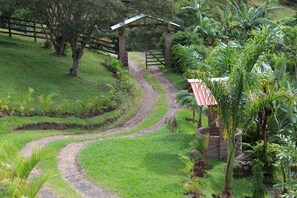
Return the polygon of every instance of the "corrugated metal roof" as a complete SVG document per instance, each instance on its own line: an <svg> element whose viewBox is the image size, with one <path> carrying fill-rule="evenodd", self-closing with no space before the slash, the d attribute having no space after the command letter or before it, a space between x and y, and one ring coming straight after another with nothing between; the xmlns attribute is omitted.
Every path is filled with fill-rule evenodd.
<svg viewBox="0 0 297 198"><path fill-rule="evenodd" d="M141 15L138 15L129 19L128 19L123 22L121 22L112 26L111 29L114 30L115 30L122 27L130 24L144 18L150 18L165 23L178 27L179 27L181 26L177 24L163 19L159 18L144 14L139 14Z"/></svg>
<svg viewBox="0 0 297 198"><path fill-rule="evenodd" d="M191 85L196 101L198 106L204 106L217 105L217 102L211 92L207 87L203 81L199 79L188 79L188 81ZM225 78L214 78L208 80L215 81L227 81L228 79L228 77L223 77Z"/></svg>

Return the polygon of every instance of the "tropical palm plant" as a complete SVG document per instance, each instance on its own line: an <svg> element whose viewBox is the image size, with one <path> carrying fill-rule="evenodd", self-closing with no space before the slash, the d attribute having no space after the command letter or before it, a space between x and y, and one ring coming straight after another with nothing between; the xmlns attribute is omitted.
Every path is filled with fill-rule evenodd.
<svg viewBox="0 0 297 198"><path fill-rule="evenodd" d="M207 4L208 0L194 0L193 4L192 5L188 5L181 8L183 10L191 10L195 12L196 20L198 21L200 18L203 12L204 10L205 12L205 8Z"/></svg>
<svg viewBox="0 0 297 198"><path fill-rule="evenodd" d="M190 47L179 45L181 44L178 44L173 46L172 53L173 60L178 67L182 72L185 72L190 69L191 70L196 69L198 65L198 64L202 62L202 56Z"/></svg>
<svg viewBox="0 0 297 198"><path fill-rule="evenodd" d="M30 174L36 165L38 164L42 157L40 149L35 149L32 155L27 158L22 157L18 152L18 149L11 143L5 142L0 145L0 184L2 193L4 193L4 197L13 198L19 198L23 197L30 198L34 198L37 194L39 190L45 182L49 177L49 174L42 175L38 177L31 178L29 179Z"/></svg>
<svg viewBox="0 0 297 198"><path fill-rule="evenodd" d="M297 164L297 155L296 151L297 147L296 143L288 136L281 135L279 136L283 144L282 143L280 151L277 156L279 159L276 166L280 167L282 174L282 179L279 185L277 185L283 189L283 194L288 196L284 196L286 197L295 197L297 194Z"/></svg>
<svg viewBox="0 0 297 198"><path fill-rule="evenodd" d="M202 107L198 106L195 98L194 94L187 91L187 90L183 90L179 92L176 97L176 102L181 105L185 106L191 109L192 111L192 116L193 114L192 120L194 124L195 121L196 114L198 111L199 116L198 121L198 126L199 128L202 127Z"/></svg>
<svg viewBox="0 0 297 198"><path fill-rule="evenodd" d="M204 16L200 16L198 22L198 23L194 28L194 32L198 32L204 39L206 43L206 44L211 46L214 45L215 40L216 38L221 36L219 29L220 29L220 23L215 20L215 19Z"/></svg>
<svg viewBox="0 0 297 198"><path fill-rule="evenodd" d="M267 1L260 5L256 8L252 7L250 7L245 3L241 0L239 5L233 0L228 0L233 10L234 16L233 15L234 25L243 30L244 36L244 41L246 41L251 31L254 27L259 27L260 24L262 24L263 19L267 19L265 21L269 20L268 19L268 14L274 11L281 9L281 7L269 7L271 0Z"/></svg>
<svg viewBox="0 0 297 198"><path fill-rule="evenodd" d="M246 108L245 104L250 92L256 92L261 90L261 76L257 73L255 68L259 65L265 53L280 36L279 31L270 31L269 28L263 28L262 30L254 34L253 39L249 39L247 43L236 51L235 50L233 56L228 56L228 60L227 63L232 63L233 66L230 69L230 73L228 81L226 83L222 83L219 81L211 81L207 75L211 74L211 72L199 76L211 91L218 103L219 111L224 123L224 129L228 142L228 148L227 165L225 177L225 184L223 193L223 197L233 197L232 187L233 177L233 167L235 155L236 144L235 139L235 135L239 126L243 119L242 114ZM218 61L225 58L226 52L223 50L218 50L216 56ZM228 51L228 48L224 49Z"/></svg>

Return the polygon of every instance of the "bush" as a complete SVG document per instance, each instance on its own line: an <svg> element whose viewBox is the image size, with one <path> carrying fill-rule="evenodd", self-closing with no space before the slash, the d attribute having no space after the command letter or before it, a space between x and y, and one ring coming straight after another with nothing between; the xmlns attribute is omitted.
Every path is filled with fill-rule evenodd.
<svg viewBox="0 0 297 198"><path fill-rule="evenodd" d="M255 198L265 198L266 193L267 195L267 190L263 182L264 180L263 172L262 167L263 169L264 165L260 160L255 160L253 166L252 170L253 174L252 181L252 197Z"/></svg>
<svg viewBox="0 0 297 198"><path fill-rule="evenodd" d="M118 60L114 59L110 59L106 64L107 69L112 72L113 72L117 80L114 84L108 86L112 87L111 88L110 92L110 96L108 100L108 105L109 103L110 107L115 108L122 104L129 96L129 95L133 95L136 85L135 81L130 75L129 71L125 68L123 66Z"/></svg>
<svg viewBox="0 0 297 198"><path fill-rule="evenodd" d="M41 105L42 109L42 114L44 115L48 113L49 113L51 107L54 103L53 98L58 95L54 93L50 93L49 95L45 96L42 95L38 97L38 100Z"/></svg>
<svg viewBox="0 0 297 198"><path fill-rule="evenodd" d="M251 154L254 159L258 159L259 160L264 164L263 168L264 176L264 183L268 184L272 184L276 181L273 180L276 178L274 178L276 170L275 163L278 159L277 156L279 152L280 154L280 146L279 144L271 143L268 144L266 149L266 153L263 152L263 148L264 144L263 141L259 141L255 146L252 146L252 150L246 151Z"/></svg>
<svg viewBox="0 0 297 198"><path fill-rule="evenodd" d="M120 71L123 67L122 64L116 59L112 58L110 59L107 61L106 61L105 65L109 71L110 71L114 74L115 74Z"/></svg>
<svg viewBox="0 0 297 198"><path fill-rule="evenodd" d="M12 97L8 96L4 99L0 99L0 117L4 117L10 115L12 113L10 105L10 98Z"/></svg>
<svg viewBox="0 0 297 198"><path fill-rule="evenodd" d="M24 116L29 116L30 112L32 112L34 110L33 106L33 102L32 95L34 91L35 90L29 87L27 92L23 100L20 104L20 109L19 107L20 113Z"/></svg>
<svg viewBox="0 0 297 198"><path fill-rule="evenodd" d="M203 57L198 53L191 47L185 47L181 45L177 44L179 45L174 45L171 50L172 57L171 62L171 66L176 72L183 73L187 71L188 70L192 70L196 68L198 64L202 62ZM195 59L192 58L195 57Z"/></svg>
<svg viewBox="0 0 297 198"><path fill-rule="evenodd" d="M203 41L204 42L202 38L200 38L198 34L194 32L179 31L172 35L172 45L176 45L179 44L185 46L190 46L194 45L199 46L203 45ZM162 48L162 50L165 46L165 37L163 36L159 44L160 48Z"/></svg>

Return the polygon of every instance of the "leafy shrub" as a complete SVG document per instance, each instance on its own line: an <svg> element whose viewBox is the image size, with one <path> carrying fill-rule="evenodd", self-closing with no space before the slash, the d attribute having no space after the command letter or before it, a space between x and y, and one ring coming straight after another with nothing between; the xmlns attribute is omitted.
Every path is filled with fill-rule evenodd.
<svg viewBox="0 0 297 198"><path fill-rule="evenodd" d="M183 187L188 191L186 192L190 194L194 197L201 197L202 195L202 189L200 185L199 184L198 177L195 176L193 166L194 168L194 160L187 156L181 154L180 157L182 161L184 164L184 168L181 169L181 171L185 173L187 177L186 180L186 182Z"/></svg>
<svg viewBox="0 0 297 198"><path fill-rule="evenodd" d="M19 109L21 114L25 116L29 116L29 113L33 111L34 111L32 97L32 95L34 91L35 90L29 87L27 93L26 93L24 98L22 102L20 103L20 107Z"/></svg>
<svg viewBox="0 0 297 198"><path fill-rule="evenodd" d="M50 93L50 94L46 96L42 95L38 97L38 100L41 105L42 110L42 114L44 115L48 113L49 113L50 109L50 108L54 103L53 98L58 95L54 93Z"/></svg>
<svg viewBox="0 0 297 198"><path fill-rule="evenodd" d="M275 179L274 177L276 172L276 168L275 164L277 161L277 156L279 152L280 154L280 146L279 144L271 143L268 144L266 149L266 153L262 152L264 151L263 147L264 145L263 141L258 141L255 146L251 146L252 149L247 151L247 153L251 154L252 158L260 160L264 165L263 167L264 177L264 183L271 184L272 184L276 181L273 180Z"/></svg>
<svg viewBox="0 0 297 198"><path fill-rule="evenodd" d="M253 172L252 183L252 197L255 198L265 198L266 193L267 195L267 191L266 187L263 182L264 180L264 176L262 168L264 167L264 163L259 160L254 160L252 171Z"/></svg>
<svg viewBox="0 0 297 198"><path fill-rule="evenodd" d="M179 45L186 46L191 46L196 45L194 46L199 46L203 45L204 42L202 38L200 38L198 34L194 32L184 31L177 31L174 35L173 33L171 40L172 40L171 44L174 45L181 44ZM165 48L165 37L163 36L160 41L159 43L159 47L163 49Z"/></svg>
<svg viewBox="0 0 297 198"><path fill-rule="evenodd" d="M12 97L8 96L6 98L2 99L0 99L0 117L3 116L9 115L10 113L10 108L11 110L10 103L10 98Z"/></svg>
<svg viewBox="0 0 297 198"><path fill-rule="evenodd" d="M173 69L180 73L183 73L190 69L194 69L198 67L197 66L202 60L204 58L191 47L185 47L181 45L178 44L178 45L173 46L171 52L172 57L171 62L171 67L175 68Z"/></svg>
<svg viewBox="0 0 297 198"><path fill-rule="evenodd" d="M44 153L37 149L33 151L32 155L27 158L22 157L19 153L17 147L13 144L9 142L1 142L0 147L0 182L0 197L11 197L15 198L28 197L36 197L39 190L49 177L49 174L44 174L40 176L31 178L29 179L30 174L34 168L41 160Z"/></svg>
<svg viewBox="0 0 297 198"><path fill-rule="evenodd" d="M66 115L66 112L70 109L70 105L68 101L64 100L65 101L59 102L60 103L56 106L55 111L54 109L56 115L59 116Z"/></svg>
<svg viewBox="0 0 297 198"><path fill-rule="evenodd" d="M82 100L77 100L77 104L81 107L81 113L85 116L87 116L90 112L90 111L92 108L92 104L91 102L84 100L86 101Z"/></svg>
<svg viewBox="0 0 297 198"><path fill-rule="evenodd" d="M293 141L291 137L282 135L278 136L282 142L281 145L281 150L277 155L278 158L277 165L279 167L282 177L280 181L276 186L277 187L281 187L283 191L283 197L294 197L293 195L297 196L297 152L296 154L297 147L296 142Z"/></svg>
<svg viewBox="0 0 297 198"><path fill-rule="evenodd" d="M175 116L173 119L169 119L168 121L167 117L165 123L167 123L167 128L172 132L179 132L178 125L179 127L179 125L177 121Z"/></svg>
<svg viewBox="0 0 297 198"><path fill-rule="evenodd" d="M108 70L115 74L121 70L123 68L121 64L117 59L111 58L111 60L110 58L106 64L105 64Z"/></svg>

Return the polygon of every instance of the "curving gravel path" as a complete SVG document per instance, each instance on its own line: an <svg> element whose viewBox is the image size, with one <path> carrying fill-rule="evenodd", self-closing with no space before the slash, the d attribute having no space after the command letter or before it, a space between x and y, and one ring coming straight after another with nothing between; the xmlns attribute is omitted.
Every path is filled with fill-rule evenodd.
<svg viewBox="0 0 297 198"><path fill-rule="evenodd" d="M82 197L89 198L101 198L118 197L117 195L93 183L85 176L84 172L78 164L76 160L79 151L91 142L103 140L99 136L128 131L134 128L142 121L146 119L154 108L156 101L157 94L152 87L144 77L143 74L144 70L139 68L136 62L129 60L130 68L131 73L135 76L142 89L143 98L142 105L136 115L122 125L103 132L93 134L71 135L59 135L43 138L29 143L23 148L22 153L24 156L29 155L34 147L41 147L56 140L69 138L70 137L82 137L95 136L99 139L90 141L74 142L69 144L61 150L58 156L58 168L62 175L63 179L71 185ZM161 84L167 92L168 110L166 114L158 123L147 129L134 134L122 136L116 138L132 138L144 135L161 128L165 125L166 118L171 118L175 116L178 108L174 101L177 90L157 67L151 67L149 70ZM45 186L41 190L38 197L55 198L54 194Z"/></svg>

